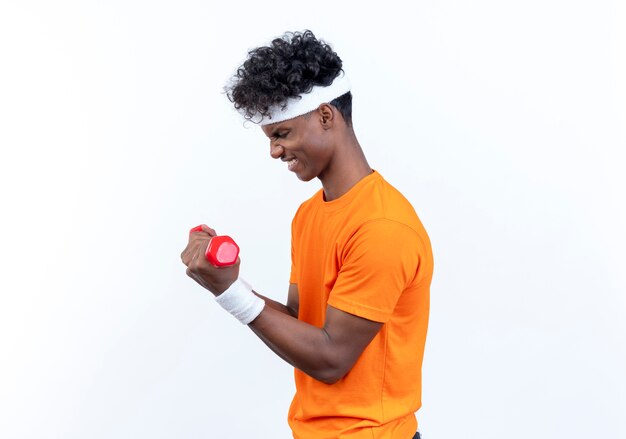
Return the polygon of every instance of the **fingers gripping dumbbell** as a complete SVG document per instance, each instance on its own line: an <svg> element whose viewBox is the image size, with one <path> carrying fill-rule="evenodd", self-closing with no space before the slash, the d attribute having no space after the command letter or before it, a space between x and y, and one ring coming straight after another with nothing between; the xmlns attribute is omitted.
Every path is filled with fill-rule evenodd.
<svg viewBox="0 0 626 439"><path fill-rule="evenodd" d="M243 324L247 325L255 319L263 310L265 306L265 301L260 297L255 294L251 286L241 278L239 276L226 290L216 295L215 300L219 305L231 314ZM203 225L191 228L190 233L206 231L211 237L205 252L206 259L213 265L219 267L224 267L233 265L237 262L239 251L239 247L230 236L213 236L215 231Z"/></svg>
<svg viewBox="0 0 626 439"><path fill-rule="evenodd" d="M225 235L220 236L213 236L209 242L205 254L206 259L213 265L219 267L223 267L232 265L236 263L240 249L233 239ZM190 230L190 233L202 231L202 226L196 226Z"/></svg>

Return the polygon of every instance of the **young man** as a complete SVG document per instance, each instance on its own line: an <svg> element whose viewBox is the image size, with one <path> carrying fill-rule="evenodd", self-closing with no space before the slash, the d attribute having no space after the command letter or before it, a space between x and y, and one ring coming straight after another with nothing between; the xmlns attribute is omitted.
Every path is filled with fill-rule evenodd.
<svg viewBox="0 0 626 439"><path fill-rule="evenodd" d="M244 117L260 124L263 132L269 138L271 158L283 160L301 181L319 178L323 188L300 206L292 222L292 264L287 303L283 305L252 291L250 286L238 277L239 264L219 269L207 262L204 252L215 231L204 225L201 232L190 234L189 244L181 255L189 276L214 294L219 303L245 324L278 355L295 367L296 393L287 416L295 439L368 438L419 439L415 414L421 405L421 369L429 312L429 291L433 267L433 259L428 236L410 203L368 164L352 127L350 85L342 69L342 61L329 46L308 32L287 34L268 45L252 50L227 90L228 96Z"/></svg>

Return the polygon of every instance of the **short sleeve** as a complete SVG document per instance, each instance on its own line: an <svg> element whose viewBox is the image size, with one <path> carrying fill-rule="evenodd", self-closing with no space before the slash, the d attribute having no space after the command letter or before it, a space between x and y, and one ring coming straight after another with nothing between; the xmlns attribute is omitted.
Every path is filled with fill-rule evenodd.
<svg viewBox="0 0 626 439"><path fill-rule="evenodd" d="M347 242L342 252L341 265L337 279L330 293L328 304L345 312L378 322L386 322L391 315L401 294L416 278L420 257L419 252L420 247L418 233L406 225L389 219L380 219L370 221L360 226Z"/></svg>

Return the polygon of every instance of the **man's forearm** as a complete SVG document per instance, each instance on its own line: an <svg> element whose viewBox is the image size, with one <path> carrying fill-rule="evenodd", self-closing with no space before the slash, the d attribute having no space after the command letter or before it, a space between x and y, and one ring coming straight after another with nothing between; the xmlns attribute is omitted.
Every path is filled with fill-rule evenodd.
<svg viewBox="0 0 626 439"><path fill-rule="evenodd" d="M255 291L253 291L254 294L264 300L266 305L276 310L289 315L293 317L297 318L297 311L286 306L281 303L264 296Z"/></svg>

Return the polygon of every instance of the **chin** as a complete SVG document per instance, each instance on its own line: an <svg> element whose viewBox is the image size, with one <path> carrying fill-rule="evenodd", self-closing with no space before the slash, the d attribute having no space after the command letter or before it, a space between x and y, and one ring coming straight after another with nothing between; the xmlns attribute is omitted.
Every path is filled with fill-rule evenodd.
<svg viewBox="0 0 626 439"><path fill-rule="evenodd" d="M316 175L305 174L301 174L297 173L296 175L299 180L306 182L310 181L317 177Z"/></svg>
<svg viewBox="0 0 626 439"><path fill-rule="evenodd" d="M295 173L298 179L304 182L310 181L316 178L320 178L323 172L317 170L317 169L306 166L301 167L303 168L298 169Z"/></svg>

